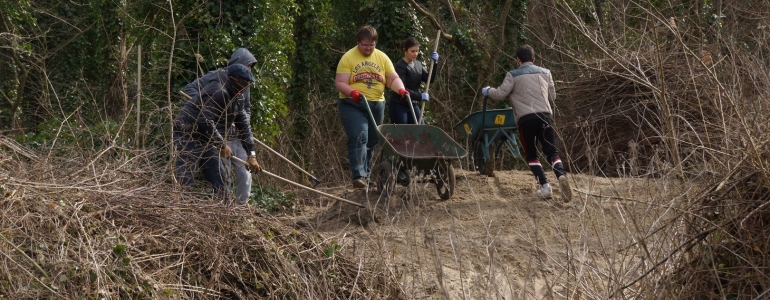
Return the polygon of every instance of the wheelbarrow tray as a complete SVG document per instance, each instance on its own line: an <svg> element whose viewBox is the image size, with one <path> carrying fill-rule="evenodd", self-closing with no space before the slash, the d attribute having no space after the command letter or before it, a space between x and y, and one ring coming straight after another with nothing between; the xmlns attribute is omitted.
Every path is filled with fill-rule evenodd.
<svg viewBox="0 0 770 300"><path fill-rule="evenodd" d="M420 169L429 169L434 168L436 163L440 160L449 160L462 158L467 155L467 151L440 128L431 125L403 124L386 124L378 126L380 139L383 145L381 156L394 162L400 161L404 162L406 166L413 167Z"/></svg>
<svg viewBox="0 0 770 300"><path fill-rule="evenodd" d="M494 131L500 129L516 129L517 127L513 110L509 108L506 109L502 109L486 110L486 119L484 120L484 111L476 111L466 116L463 120L453 127L457 131L465 135L468 140L473 141L477 140L482 131L482 126L485 131Z"/></svg>

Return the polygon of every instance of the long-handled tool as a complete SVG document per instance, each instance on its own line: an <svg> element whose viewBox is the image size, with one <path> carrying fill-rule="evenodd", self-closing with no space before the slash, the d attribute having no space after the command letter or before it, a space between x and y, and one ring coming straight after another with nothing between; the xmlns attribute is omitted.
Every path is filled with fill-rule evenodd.
<svg viewBox="0 0 770 300"><path fill-rule="evenodd" d="M257 139L253 137L253 141L270 152L279 157L308 176L309 176L312 181L314 181L316 186L321 182L314 176L297 165L295 164L290 160Z"/></svg>
<svg viewBox="0 0 770 300"><path fill-rule="evenodd" d="M364 204L355 202L320 191L303 185L284 178L264 170L260 172L274 178L293 185L310 191L348 204L358 206L361 208L367 208ZM239 158L232 155L231 159L242 164L247 165L247 163Z"/></svg>
<svg viewBox="0 0 770 300"><path fill-rule="evenodd" d="M426 87L425 91L426 93L429 91L432 73L434 67L435 61L431 60L431 64L429 70L428 79L426 83ZM425 103L424 100L421 104L420 118L417 122L417 124L421 124L423 119ZM436 40L433 51L436 52L438 48L439 42L439 40L441 36L441 30L438 30L436 38Z"/></svg>
<svg viewBox="0 0 770 300"><path fill-rule="evenodd" d="M310 177L311 180L314 181L315 185L316 186L321 183L317 178L294 163L287 158L280 154L276 151L271 148L254 137L252 137L254 142L256 143L270 152L276 155L291 165ZM188 99L191 99L191 97L182 91L179 91L179 94Z"/></svg>
<svg viewBox="0 0 770 300"><path fill-rule="evenodd" d="M264 170L260 172L267 175L285 182L296 186L331 198L346 203L358 206L365 209L365 205L348 200L323 192L314 189L295 182L289 180ZM224 139L218 131L217 131L213 121L208 118L207 122L213 129L213 137L218 141L224 143ZM249 166L247 162L235 156L231 156L230 159L245 165L245 166Z"/></svg>

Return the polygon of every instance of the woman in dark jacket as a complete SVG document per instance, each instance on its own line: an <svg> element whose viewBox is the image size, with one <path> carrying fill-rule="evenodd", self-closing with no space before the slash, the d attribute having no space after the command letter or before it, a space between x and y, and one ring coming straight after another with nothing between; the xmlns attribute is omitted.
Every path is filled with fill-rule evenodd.
<svg viewBox="0 0 770 300"><path fill-rule="evenodd" d="M411 37L404 40L401 45L401 49L404 53L404 57L395 64L395 70L404 84L405 88L412 97L412 104L415 111L415 115L419 118L420 115L419 100L426 101L430 100L427 92L420 93L419 89L422 82L427 82L429 72L417 58L420 51L420 45L415 38ZM389 101L389 116L392 123L397 124L415 124L407 103L397 94L391 93ZM439 57L437 52L431 52L431 58L436 64ZM435 81L435 67L431 78L431 82ZM416 97L421 94L420 98Z"/></svg>

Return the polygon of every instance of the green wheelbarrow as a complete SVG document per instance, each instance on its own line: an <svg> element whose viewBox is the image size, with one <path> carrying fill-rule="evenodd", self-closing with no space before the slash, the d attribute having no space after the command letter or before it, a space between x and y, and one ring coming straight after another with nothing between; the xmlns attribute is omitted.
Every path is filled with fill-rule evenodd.
<svg viewBox="0 0 770 300"><path fill-rule="evenodd" d="M467 156L467 151L440 128L431 125L417 124L384 124L377 126L378 135L382 146L379 157L380 161L372 171L371 177L379 192L389 197L397 183L407 187L413 181L411 177L423 175L429 183L434 183L441 200L448 200L452 196L456 186L456 180L452 161ZM371 124L375 122L368 105L364 105L369 111Z"/></svg>
<svg viewBox="0 0 770 300"><path fill-rule="evenodd" d="M479 173L492 176L494 172L494 157L501 157L501 152L504 145L514 157L521 157L521 153L519 150L519 144L516 137L518 133L518 129L515 118L513 109L501 109L487 110L487 97L484 98L482 111L477 111L470 114L457 124L453 128L465 136L470 143L473 150L472 159L475 166Z"/></svg>

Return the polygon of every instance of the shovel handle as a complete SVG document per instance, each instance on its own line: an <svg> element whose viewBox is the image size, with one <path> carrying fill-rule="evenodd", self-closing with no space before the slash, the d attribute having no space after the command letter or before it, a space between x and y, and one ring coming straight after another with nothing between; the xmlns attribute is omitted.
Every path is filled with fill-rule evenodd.
<svg viewBox="0 0 770 300"><path fill-rule="evenodd" d="M314 181L316 185L321 183L320 182L315 176L314 176L297 165L293 163L293 162L276 151L270 147L260 141L256 138L252 137L253 141L273 154L279 157L308 176L310 177L310 179Z"/></svg>
<svg viewBox="0 0 770 300"><path fill-rule="evenodd" d="M428 79L426 83L426 87L425 91L426 93L429 91L432 73L434 66L435 62L431 59L431 62L429 70ZM439 40L441 36L441 30L438 30L436 38L436 41L433 50L435 52L437 51L439 43ZM420 120L417 120L417 124L420 124L422 121L424 113L425 102L423 101L422 100L421 107L420 116Z"/></svg>
<svg viewBox="0 0 770 300"><path fill-rule="evenodd" d="M264 170L260 172L279 180L310 191L333 199L357 206L361 208L365 208L365 204L358 203L339 197L317 190L303 185L284 178ZM229 159L231 159L242 164L247 165L247 163L238 157L233 156Z"/></svg>

